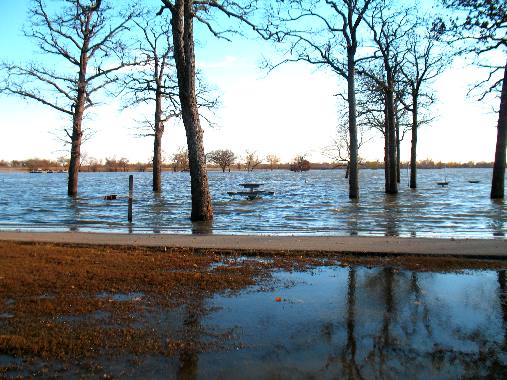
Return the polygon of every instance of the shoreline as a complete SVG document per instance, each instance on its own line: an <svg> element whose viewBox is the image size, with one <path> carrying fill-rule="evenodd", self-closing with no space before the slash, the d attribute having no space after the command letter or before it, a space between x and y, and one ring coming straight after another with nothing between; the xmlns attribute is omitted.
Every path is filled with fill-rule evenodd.
<svg viewBox="0 0 507 380"><path fill-rule="evenodd" d="M0 232L0 241L24 242L29 243L49 243L88 246L124 246L133 247L218 249L222 250L253 251L260 253L280 252L291 253L303 253L371 255L412 255L461 257L465 258L500 259L507 259L507 239L458 239L387 237L376 237L296 236L246 235L197 235L175 234L137 234L115 233L73 232Z"/></svg>

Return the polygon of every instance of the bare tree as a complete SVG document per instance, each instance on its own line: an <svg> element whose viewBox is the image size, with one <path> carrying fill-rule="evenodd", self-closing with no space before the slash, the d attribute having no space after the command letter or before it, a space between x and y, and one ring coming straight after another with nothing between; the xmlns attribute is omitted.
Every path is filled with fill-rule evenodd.
<svg viewBox="0 0 507 380"><path fill-rule="evenodd" d="M406 104L401 96L400 99L404 104L405 108L410 112L412 117L411 128L411 148L410 171L410 188L414 189L417 188L417 150L418 128L423 124L428 123L431 119L424 119L420 117L420 110L427 108L434 102L434 98L430 93L426 92L426 88L431 82L435 78L442 73L444 69L448 64L449 60L445 55L445 51L439 43L440 37L440 32L436 24L429 25L421 19L416 19L415 23L415 27L408 35L406 41L407 46L404 63L401 67L401 74L409 92L410 103Z"/></svg>
<svg viewBox="0 0 507 380"><path fill-rule="evenodd" d="M92 99L95 94L118 80L117 72L128 64L126 55L127 49L125 45L119 38L121 33L126 30L128 24L135 15L133 11L118 17L114 15L112 7L104 0L66 0L55 14L50 14L48 6L41 0L34 0L30 11L31 19L31 29L25 32L26 36L36 41L39 49L42 53L54 58L54 63L45 65L34 63L23 65L3 63L2 67L7 73L6 83L2 86L5 93L36 101L64 114L72 118L72 129L64 129L71 145L68 185L68 196L75 196L78 191L78 176L81 155L80 151L83 135L83 119L87 110L95 104ZM116 25L112 20L118 20Z"/></svg>
<svg viewBox="0 0 507 380"><path fill-rule="evenodd" d="M215 150L207 154L208 160L212 163L219 165L223 172L228 168L230 172L231 165L233 165L236 159L235 154L230 150Z"/></svg>
<svg viewBox="0 0 507 380"><path fill-rule="evenodd" d="M240 21L247 25L260 34L261 30L248 20L249 13L255 9L255 1L248 1L243 5L236 1L228 0L224 1L208 0L201 1L193 0L161 0L162 6L158 14L162 14L166 8L170 12L174 52L179 89L179 95L183 121L186 131L189 159L191 182L192 205L191 220L196 221L207 221L212 220L213 214L209 190L203 143L203 132L200 123L195 85L196 79L194 41L194 19L198 20L216 37L225 37L230 30L220 31L218 27L213 25L213 13L217 12Z"/></svg>
<svg viewBox="0 0 507 380"><path fill-rule="evenodd" d="M189 171L189 157L188 150L184 148L179 148L179 150L173 155L172 162L173 172L179 171Z"/></svg>
<svg viewBox="0 0 507 380"><path fill-rule="evenodd" d="M280 158L276 155L274 154L270 154L266 156L266 161L268 162L270 170L272 170L278 166L280 162Z"/></svg>
<svg viewBox="0 0 507 380"><path fill-rule="evenodd" d="M322 151L323 154L335 162L343 162L347 164L345 178L349 178L350 148L350 135L349 133L347 116L348 112L348 106L344 108L340 107L338 112L340 121L337 127L336 134L331 145L325 147ZM358 113L357 124L358 148L358 164L362 163L359 154L360 148L370 139L366 137L366 129L370 127L369 122L363 122L362 120L361 113Z"/></svg>
<svg viewBox="0 0 507 380"><path fill-rule="evenodd" d="M171 29L168 20L144 16L142 20L134 21L141 35L136 51L143 62L126 76L124 86L128 96L125 107L130 107L142 104L152 104L154 108L154 119L144 121L145 131L141 136L153 136L152 183L153 192L161 192L162 154L162 139L166 122L173 118L180 117L180 109L178 95L178 86L173 61L173 54Z"/></svg>
<svg viewBox="0 0 507 380"><path fill-rule="evenodd" d="M359 72L375 83L378 88L382 90L384 98L385 128L386 168L386 194L398 194L398 161L399 132L397 128L397 104L396 93L399 73L404 57L404 53L401 43L408 32L407 25L408 11L388 12L389 5L387 0L383 0L377 4L371 18L365 20L372 32L372 38L377 49L376 54L382 67L381 71L362 68Z"/></svg>
<svg viewBox="0 0 507 380"><path fill-rule="evenodd" d="M309 171L311 167L310 163L303 154L295 157L289 168L290 170L296 172Z"/></svg>
<svg viewBox="0 0 507 380"><path fill-rule="evenodd" d="M279 41L289 43L286 53L290 56L282 62L303 61L328 68L347 81L347 93L344 97L348 104L348 119L350 154L349 197L353 199L359 198L358 153L357 126L356 94L355 81L357 63L363 59L355 56L360 45L359 32L366 13L375 0L359 0L355 1L343 0L297 0L291 1L277 0L281 7L278 11L280 24L275 27L277 37Z"/></svg>
<svg viewBox="0 0 507 380"><path fill-rule="evenodd" d="M253 171L256 167L262 163L262 161L255 152L246 151L245 158L245 166L248 172L249 172Z"/></svg>
<svg viewBox="0 0 507 380"><path fill-rule="evenodd" d="M479 0L443 0L444 5L449 8L458 11L458 16L445 26L444 22L441 26L442 30L447 28L454 32L455 42L463 42L464 46L459 50L467 54L471 53L479 57L478 66L488 70L487 78L476 84L475 88L485 89L479 99L483 100L488 94L500 94L500 104L497 128L497 138L490 196L493 199L504 199L505 169L506 165L507 129L507 61L506 57L507 49L507 37L506 33L507 23L507 6L505 1ZM501 63L496 57L502 57Z"/></svg>

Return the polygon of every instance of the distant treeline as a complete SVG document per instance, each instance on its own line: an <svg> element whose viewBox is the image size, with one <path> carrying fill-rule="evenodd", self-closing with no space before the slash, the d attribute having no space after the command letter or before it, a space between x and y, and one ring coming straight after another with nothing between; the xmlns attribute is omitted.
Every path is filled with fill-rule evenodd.
<svg viewBox="0 0 507 380"><path fill-rule="evenodd" d="M86 159L81 165L80 172L126 172L130 171L143 172L152 170L151 162L130 162L125 158L106 158L105 160L99 159ZM33 158L25 160L14 160L10 161L0 160L0 168L10 168L15 170L26 171L41 169L42 170L68 170L68 159L64 158L59 158L56 160ZM454 162L437 162L427 159L418 162L418 167L422 169L455 168L493 168L493 162L468 162L464 163ZM346 169L346 163L333 163L325 162L323 163L310 163L310 169L317 170ZM276 169L289 170L294 163L280 163L275 165L266 163L261 163L254 168L258 170L271 170ZM165 163L162 166L163 170L168 171L187 171L189 168L176 161L175 162ZM384 161L362 161L359 166L364 169L384 169ZM246 165L241 163L236 163L231 166L231 170L237 171L244 170L248 170ZM207 164L209 170L221 170L218 165ZM409 162L402 162L401 167L406 168Z"/></svg>

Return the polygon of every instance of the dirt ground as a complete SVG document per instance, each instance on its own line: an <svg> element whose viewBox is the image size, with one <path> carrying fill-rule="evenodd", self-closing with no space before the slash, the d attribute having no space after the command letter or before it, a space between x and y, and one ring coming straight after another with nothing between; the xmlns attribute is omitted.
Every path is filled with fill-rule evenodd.
<svg viewBox="0 0 507 380"><path fill-rule="evenodd" d="M409 256L368 256L346 255L331 252L247 251L181 248L157 248L59 245L42 243L0 242L0 377L33 375L45 377L54 372L54 362L63 373L71 366L86 365L86 371L101 373L94 359L126 355L132 357L156 354L170 357L187 351L200 352L231 349L239 344L228 332L210 332L185 329L174 331L163 328L153 328L156 324L151 316L163 310L187 309L186 320L209 312L202 300L215 294L237 292L255 284L270 286L271 275L275 270L300 271L326 265L355 266L387 266L419 271L457 271L471 269L507 269L507 261L461 259L445 257Z"/></svg>

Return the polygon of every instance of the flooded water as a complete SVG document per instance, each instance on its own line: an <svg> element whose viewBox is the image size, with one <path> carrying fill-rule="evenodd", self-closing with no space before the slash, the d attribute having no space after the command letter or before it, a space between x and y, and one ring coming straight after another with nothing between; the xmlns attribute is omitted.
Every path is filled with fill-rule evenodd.
<svg viewBox="0 0 507 380"><path fill-rule="evenodd" d="M357 203L348 199L348 185L342 170L314 171L295 173L287 171L265 171L221 173L209 172L209 179L215 217L212 224L192 224L189 219L190 211L190 185L188 173L163 173L163 193L155 196L151 190L151 173L134 173L135 185L134 224L128 225L127 216L128 173L80 173L79 197L74 200L66 196L66 174L44 174L0 173L0 230L57 230L156 233L178 232L185 233L313 235L370 235L491 238L505 236L507 232L507 205L503 202L494 202L489 199L491 169L442 169L438 170L420 170L418 180L419 188L414 191L407 187L407 173L403 171L399 195L390 197L384 193L384 170L360 170L361 198ZM263 189L276 192L273 196L252 200L228 196L227 192L242 190L237 184L245 182L264 183ZM102 198L108 194L119 194L118 200L107 201ZM449 187L439 187L436 182L445 180L449 182Z"/></svg>
<svg viewBox="0 0 507 380"><path fill-rule="evenodd" d="M467 378L505 378L507 374L507 288L505 271L470 271L463 273L421 273L390 268L333 267L302 273L279 272L276 276L280 285L271 291L246 291L234 296L215 296L208 304L218 309L200 322L204 325L233 330L244 348L222 354L208 353L196 355L190 372L196 374L195 378L285 378L298 379L323 378L399 378L422 379ZM282 297L282 302L274 301L277 296Z"/></svg>
<svg viewBox="0 0 507 380"><path fill-rule="evenodd" d="M194 304L161 313L147 312L142 318L148 325L177 340L182 335L191 341L175 356L154 355L131 358L109 358L99 366L108 375L121 378L188 379L401 379L507 378L507 275L505 271L468 271L461 273L416 272L391 268L371 268L356 266L347 268L337 267L316 268L310 272L276 272L274 287L254 286L233 295L216 295L206 299L194 300ZM223 349L203 350L207 343L216 340L221 335L229 338ZM196 302L208 309L206 314L194 313ZM72 376L83 377L82 369L76 368Z"/></svg>

